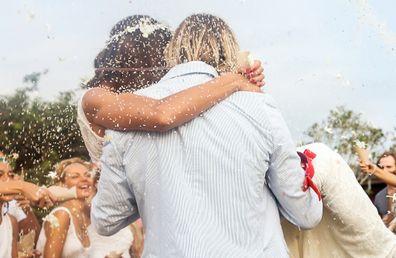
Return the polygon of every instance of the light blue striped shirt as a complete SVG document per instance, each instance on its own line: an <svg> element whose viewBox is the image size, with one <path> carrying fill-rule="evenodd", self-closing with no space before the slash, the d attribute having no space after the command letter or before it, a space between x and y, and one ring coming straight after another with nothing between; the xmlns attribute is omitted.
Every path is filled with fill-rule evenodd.
<svg viewBox="0 0 396 258"><path fill-rule="evenodd" d="M92 222L100 234L108 235L116 232L141 216L145 229L145 241L143 257L288 257L287 251L280 223L278 208L287 219L302 228L311 228L320 221L322 214L322 205L313 191L302 192L304 172L300 167L299 159L287 127L273 100L269 95L247 92L238 92L192 121L175 129L162 133L132 132L126 133L107 131L109 141L105 143L102 159L102 172L97 195L93 201ZM175 67L157 84L137 93L156 98L161 98L209 80L218 75L213 68L201 62L192 62Z"/></svg>

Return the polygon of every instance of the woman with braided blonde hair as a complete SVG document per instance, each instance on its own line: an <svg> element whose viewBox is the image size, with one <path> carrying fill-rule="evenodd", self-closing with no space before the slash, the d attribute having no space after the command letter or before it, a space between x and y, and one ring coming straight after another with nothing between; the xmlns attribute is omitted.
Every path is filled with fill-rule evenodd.
<svg viewBox="0 0 396 258"><path fill-rule="evenodd" d="M188 17L182 22L176 30L173 37L165 51L165 56L168 63L172 66L190 61L201 60L215 68L219 74L238 71L238 54L240 50L239 45L233 32L229 26L220 18L209 14L196 14Z"/></svg>

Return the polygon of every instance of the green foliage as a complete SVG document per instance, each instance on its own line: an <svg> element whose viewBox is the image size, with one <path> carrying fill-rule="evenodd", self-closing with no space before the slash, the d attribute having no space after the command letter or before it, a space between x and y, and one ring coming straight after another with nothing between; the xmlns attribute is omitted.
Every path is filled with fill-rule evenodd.
<svg viewBox="0 0 396 258"><path fill-rule="evenodd" d="M76 120L76 107L73 103L73 92L67 92L61 93L59 97L53 101L44 101L38 98L32 99L28 95L33 89L30 87L18 89L13 95L0 97L0 143L5 146L9 153L17 153L19 156L15 163L15 171L22 171L26 180L41 185L50 183L50 179L46 176L60 160L76 156L88 159L88 155L83 143Z"/></svg>
<svg viewBox="0 0 396 258"><path fill-rule="evenodd" d="M382 129L374 127L362 119L360 113L356 113L341 106L331 110L326 120L312 125L305 133L315 142L322 142L326 144L331 148L337 151L349 164L354 171L358 181L362 184L367 182L367 192L371 192L371 179L367 174L359 173L357 157L353 150L353 147L357 141L366 143L368 149L371 153L372 160L375 160L385 149L384 144L386 140L386 135Z"/></svg>

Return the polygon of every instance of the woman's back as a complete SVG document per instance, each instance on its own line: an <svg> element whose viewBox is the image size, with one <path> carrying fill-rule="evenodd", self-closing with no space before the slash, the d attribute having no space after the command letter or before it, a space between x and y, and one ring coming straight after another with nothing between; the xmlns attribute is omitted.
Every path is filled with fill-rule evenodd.
<svg viewBox="0 0 396 258"><path fill-rule="evenodd" d="M81 97L78 102L77 105L77 122L79 126L83 140L88 151L92 161L97 164L99 164L100 158L101 157L104 138L99 136L95 133L91 127L90 123L87 118L83 109L82 103L83 101L83 97Z"/></svg>

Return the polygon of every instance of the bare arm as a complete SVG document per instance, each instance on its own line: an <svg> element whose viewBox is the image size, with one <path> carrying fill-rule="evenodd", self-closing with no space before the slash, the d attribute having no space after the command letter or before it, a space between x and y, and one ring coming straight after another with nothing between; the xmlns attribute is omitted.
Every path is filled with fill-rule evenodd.
<svg viewBox="0 0 396 258"><path fill-rule="evenodd" d="M18 223L19 228L19 232L23 234L24 235L28 234L30 231L34 231L35 233L35 243L37 243L38 238L41 227L39 222L35 214L31 208L29 205L25 210L27 211L25 212L27 217Z"/></svg>
<svg viewBox="0 0 396 258"><path fill-rule="evenodd" d="M11 223L13 232L12 237L13 235L12 244L12 253L11 257L13 258L17 258L18 256L17 244L18 238L18 225L16 219L12 216L10 216Z"/></svg>
<svg viewBox="0 0 396 258"><path fill-rule="evenodd" d="M239 74L227 74L203 84L187 89L160 100L150 98L129 93L117 94L102 88L94 88L87 92L83 98L83 109L89 121L94 125L106 128L123 131L130 130L163 131L171 129L189 121L235 92L239 90L243 90L255 92L261 92L260 88L255 84L249 82L246 78Z"/></svg>
<svg viewBox="0 0 396 258"><path fill-rule="evenodd" d="M386 183L386 184L396 187L396 175L387 172L380 168L374 164L365 164L361 162L360 164L360 168L362 172L367 173L374 175Z"/></svg>
<svg viewBox="0 0 396 258"><path fill-rule="evenodd" d="M0 198L9 195L15 195L22 194L28 199L33 202L40 202L40 208L47 204L52 205L52 201L56 201L56 197L55 197L47 190L39 187L31 183L18 180L14 181L0 182Z"/></svg>
<svg viewBox="0 0 396 258"><path fill-rule="evenodd" d="M43 257L48 258L58 258L62 257L62 254L67 234L70 224L70 218L66 211L56 211L53 215L56 217L59 223L59 226L51 226L51 223L45 221L44 228L46 236L46 241L43 252Z"/></svg>

